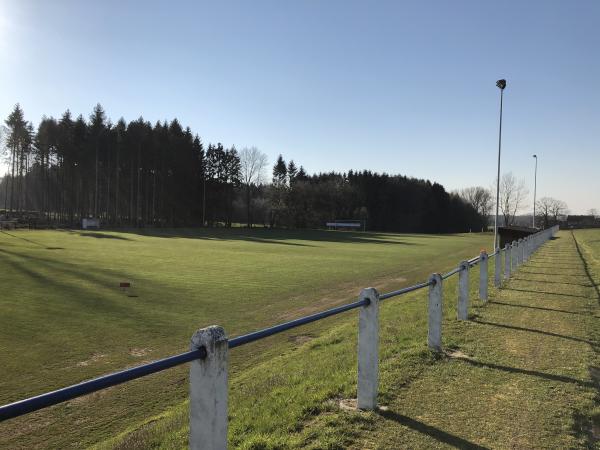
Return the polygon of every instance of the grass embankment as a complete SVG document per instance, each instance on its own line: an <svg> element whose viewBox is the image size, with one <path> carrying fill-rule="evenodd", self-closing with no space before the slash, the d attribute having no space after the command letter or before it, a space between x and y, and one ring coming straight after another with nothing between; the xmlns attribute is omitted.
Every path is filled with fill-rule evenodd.
<svg viewBox="0 0 600 450"><path fill-rule="evenodd" d="M592 448L599 433L595 432L599 358L596 352L600 331L598 319L600 268L600 231L576 232L577 243L570 232L561 232L555 240L549 242L499 290L492 289L490 304L473 303L469 322L455 321L456 278L445 284L444 355L434 356L426 350L426 298L423 291L383 303L381 314L381 390L379 399L384 408L377 412L355 412L341 409L339 400L356 396L356 316L289 353L257 365L237 375L231 383L230 442L232 447L250 449L317 448L393 449L404 448ZM187 404L182 405L132 432L107 442L100 448L183 448L187 441ZM477 268L471 276L472 298L476 295Z"/></svg>
<svg viewBox="0 0 600 450"><path fill-rule="evenodd" d="M490 236L478 234L444 236L319 232L288 232L262 230L149 230L145 233L128 232L14 231L0 233L0 400L2 404L186 350L194 329L219 323L233 336L355 299L361 287L372 285L384 291L426 279L432 270L446 271L490 243ZM320 412L335 408L333 398L353 395L354 385L356 314L349 313L232 351L231 370L232 444L273 442L281 444L343 442L353 439L355 426L332 427ZM135 443L142 449L156 440L167 446L185 446L185 400L187 396L187 366L183 366L0 424L0 448L82 448L102 441L121 442L121 433L129 434L126 447ZM394 353L401 352L403 360L428 361L429 355L424 349L423 302L411 303L413 296L384 307L382 351L387 356L381 368L384 380L395 371ZM118 289L120 281L133 282L132 298ZM162 414L167 419L154 421L152 427L140 425ZM419 372L421 366L415 364L413 376ZM358 423L372 420L357 416Z"/></svg>

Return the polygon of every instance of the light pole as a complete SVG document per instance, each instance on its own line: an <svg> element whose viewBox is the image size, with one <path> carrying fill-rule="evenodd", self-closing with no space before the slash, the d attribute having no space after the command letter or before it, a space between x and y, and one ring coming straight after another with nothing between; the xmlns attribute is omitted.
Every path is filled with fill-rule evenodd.
<svg viewBox="0 0 600 450"><path fill-rule="evenodd" d="M495 221L494 230L494 251L496 251L498 247L498 228L499 206L499 197L500 175L501 148L502 126L503 93L506 86L506 79L501 79L496 82L496 86L501 90L500 104L499 134L498 155L497 180L496 207Z"/></svg>
<svg viewBox="0 0 600 450"><path fill-rule="evenodd" d="M533 225L533 228L535 228L535 224L536 204L536 197L537 177L537 165L538 159L536 153L535 155L534 153L533 158L535 158L535 162L534 181L534 194L533 213L533 217L532 221Z"/></svg>

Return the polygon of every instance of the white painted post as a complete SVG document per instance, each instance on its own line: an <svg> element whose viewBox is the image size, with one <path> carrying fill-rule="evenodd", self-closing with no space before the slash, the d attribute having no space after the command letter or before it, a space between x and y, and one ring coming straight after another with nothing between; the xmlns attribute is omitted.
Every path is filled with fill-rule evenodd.
<svg viewBox="0 0 600 450"><path fill-rule="evenodd" d="M432 274L429 280L431 283L429 287L428 320L428 345L431 350L438 352L442 350L442 321L443 281L441 275L436 273L437 274Z"/></svg>
<svg viewBox="0 0 600 450"><path fill-rule="evenodd" d="M523 239L519 239L517 243L518 247L517 258L517 262L518 266L521 266L523 262L523 248L524 244Z"/></svg>
<svg viewBox="0 0 600 450"><path fill-rule="evenodd" d="M507 243L505 245L505 266L504 277L505 279L509 279L511 274L511 245Z"/></svg>
<svg viewBox="0 0 600 450"><path fill-rule="evenodd" d="M480 268L479 291L479 296L482 301L487 302L488 298L488 256L486 251L482 251L480 254L480 262L479 264Z"/></svg>
<svg viewBox="0 0 600 450"><path fill-rule="evenodd" d="M379 334L379 295L376 289L372 288L364 288L360 294L360 300L368 299L370 303L360 309L359 318L358 347L358 375L357 398L357 408L365 410L374 410L377 404L378 382L378 356Z"/></svg>
<svg viewBox="0 0 600 450"><path fill-rule="evenodd" d="M523 263L527 261L527 238L524 238L522 244L522 250L521 263Z"/></svg>
<svg viewBox="0 0 600 450"><path fill-rule="evenodd" d="M460 270L459 272L458 295L457 316L458 320L468 320L469 292L469 261L462 261L459 266Z"/></svg>
<svg viewBox="0 0 600 450"><path fill-rule="evenodd" d="M512 258L511 265L512 269L514 272L518 268L517 255L518 254L517 241L513 241L511 247L511 260Z"/></svg>
<svg viewBox="0 0 600 450"><path fill-rule="evenodd" d="M190 423L189 448L193 450L227 450L228 410L228 341L223 328L218 326L211 326L195 332L191 340L191 350L198 350L204 348L206 352L206 358L193 360L190 364Z"/></svg>
<svg viewBox="0 0 600 450"><path fill-rule="evenodd" d="M499 247L496 249L495 260L495 272L494 283L495 287L499 287L501 285L502 261L501 254L501 250Z"/></svg>

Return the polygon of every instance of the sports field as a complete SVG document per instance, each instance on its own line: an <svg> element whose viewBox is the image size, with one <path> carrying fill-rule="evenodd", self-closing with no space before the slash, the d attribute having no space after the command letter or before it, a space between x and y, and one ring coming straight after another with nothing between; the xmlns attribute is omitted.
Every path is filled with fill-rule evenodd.
<svg viewBox="0 0 600 450"><path fill-rule="evenodd" d="M0 233L0 368L0 403L6 403L184 350L194 329L218 323L232 336L356 299L361 287L372 286L385 291L426 279L431 272L448 270L462 259L477 255L480 249L492 246L490 234L437 235L405 235L315 231L225 230L162 230L106 232L58 231L12 231ZM354 342L329 348L326 344L356 331L356 315L351 313L232 351L231 443L236 446L291 445L304 437L288 435L315 412L324 399L351 394L355 361ZM185 430L179 423L187 394L187 367L180 367L0 424L0 448L77 448L98 444L145 448L154 443L174 448L185 444ZM423 301L398 316L389 315L384 336L423 358L425 330L420 322L426 309ZM126 293L118 286L125 281L133 286ZM322 434L315 442L326 444L331 439ZM296 387L290 391L279 385L280 380ZM281 390L281 404L271 400ZM168 420L154 420L163 414Z"/></svg>
<svg viewBox="0 0 600 450"><path fill-rule="evenodd" d="M379 410L371 412L358 412L344 408L356 394L356 314L316 337L314 333L293 336L305 338L298 348L257 364L236 376L230 387L230 447L246 449L348 449L361 450L432 449L597 448L600 425L600 406L598 402L600 326L598 322L600 295L600 230L562 231L548 242L499 289L491 288L489 304L476 301L476 276L471 277L471 309L468 322L455 320L456 278L444 281L444 353L434 355L426 350L426 304L424 292L415 292L394 301L384 302L381 307L380 374ZM188 426L187 405L183 404L97 447L122 449L141 448L181 449L186 447Z"/></svg>

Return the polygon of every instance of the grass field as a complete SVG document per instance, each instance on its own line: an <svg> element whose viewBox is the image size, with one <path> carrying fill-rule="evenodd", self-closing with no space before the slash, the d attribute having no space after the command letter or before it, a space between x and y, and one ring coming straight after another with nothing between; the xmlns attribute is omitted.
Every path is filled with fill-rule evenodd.
<svg viewBox="0 0 600 450"><path fill-rule="evenodd" d="M449 270L460 260L475 255L492 241L490 235L475 234L442 236L330 232L288 232L264 230L153 230L145 232L15 231L0 233L0 349L0 400L1 404L185 350L193 330L212 324L222 325L231 336L353 300L362 287L373 286L384 291L426 279L431 272ZM249 448L301 446L329 447L354 440L361 428L373 426L369 417L350 418L351 426L333 427L327 411L335 408L332 399L354 395L356 314L350 313L232 351L231 404L231 445ZM0 424L0 448L79 448L97 444L102 447L180 447L186 443L185 401L187 394L187 367L181 367L75 400L53 408ZM410 296L384 306L382 348L383 400L387 394L386 381L399 363L388 356L398 353L410 367L396 381L417 377L432 360L425 347L424 302L411 302L422 297ZM124 281L133 283L131 297L119 290L119 283Z"/></svg>
<svg viewBox="0 0 600 450"><path fill-rule="evenodd" d="M352 412L340 407L340 400L353 398L356 394L356 315L351 317L294 350L258 364L237 376L231 387L230 447L256 450L293 448L336 449L461 448L466 449L513 448L597 448L600 426L600 408L598 397L600 357L597 352L600 335L598 320L600 293L600 231L577 231L575 237L569 232L560 232L556 239L549 242L500 289L492 289L490 303L473 302L468 323L455 321L456 277L445 283L444 326L444 355L433 355L426 350L426 320L425 293L417 292L382 305L381 326L380 404L385 407L376 412ZM98 449L115 448L186 448L188 430L187 405L183 403L149 422L100 445ZM471 299L476 296L476 276L471 276Z"/></svg>

